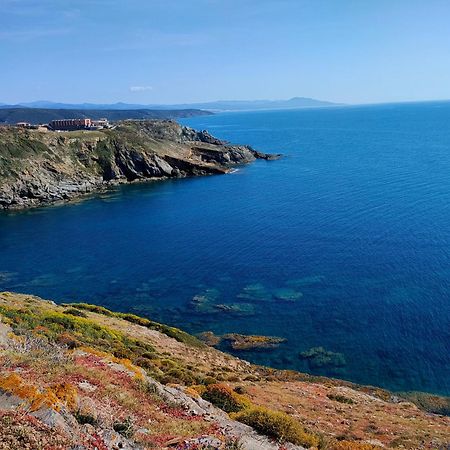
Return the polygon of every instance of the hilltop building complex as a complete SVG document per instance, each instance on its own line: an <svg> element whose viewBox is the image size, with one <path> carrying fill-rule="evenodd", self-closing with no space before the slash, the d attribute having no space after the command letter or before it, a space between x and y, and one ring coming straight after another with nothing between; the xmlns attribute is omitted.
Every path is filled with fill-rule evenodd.
<svg viewBox="0 0 450 450"><path fill-rule="evenodd" d="M98 129L105 128L109 127L108 119L104 118L98 120L94 120L87 118L83 118L81 119L60 119L51 121L49 124L50 129L56 131L63 131L86 130L93 130Z"/></svg>

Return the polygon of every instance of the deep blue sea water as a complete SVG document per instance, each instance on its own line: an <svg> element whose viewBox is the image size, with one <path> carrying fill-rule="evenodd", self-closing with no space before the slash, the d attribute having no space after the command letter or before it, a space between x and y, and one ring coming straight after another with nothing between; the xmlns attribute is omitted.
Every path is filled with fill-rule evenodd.
<svg viewBox="0 0 450 450"><path fill-rule="evenodd" d="M450 102L262 112L230 113L188 119L183 122L234 142L250 144L262 151L282 152L286 157L274 162L259 161L229 175L217 176L126 186L75 204L0 215L0 289L31 293L60 301L84 301L145 315L195 333L207 330L271 335L285 337L288 342L273 350L238 353L251 361L382 386L395 390L422 390L450 395ZM321 359L300 359L299 354L313 347L324 347Z"/></svg>

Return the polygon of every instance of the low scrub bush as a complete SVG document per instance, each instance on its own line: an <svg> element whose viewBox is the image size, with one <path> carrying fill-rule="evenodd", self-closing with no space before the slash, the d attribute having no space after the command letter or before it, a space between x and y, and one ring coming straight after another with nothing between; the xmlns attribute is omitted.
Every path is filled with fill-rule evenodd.
<svg viewBox="0 0 450 450"><path fill-rule="evenodd" d="M327 397L332 400L342 403L349 404L355 404L355 401L350 398L344 396L339 394L327 394Z"/></svg>
<svg viewBox="0 0 450 450"><path fill-rule="evenodd" d="M205 376L201 381L202 384L206 385L217 384L217 379L211 376Z"/></svg>
<svg viewBox="0 0 450 450"><path fill-rule="evenodd" d="M197 338L177 328L158 323L136 315L128 313L117 313L100 306L83 303L74 303L72 304L66 304L63 306L70 306L78 309L82 309L111 317L119 318L145 327L154 330L158 331L183 343L196 347L206 347L206 345Z"/></svg>
<svg viewBox="0 0 450 450"><path fill-rule="evenodd" d="M61 313L56 311L40 310L34 311L27 308L17 309L0 306L0 315L7 319L16 333L21 333L15 344L17 347L16 351L21 351L19 347L24 347L23 352L31 352L35 347L37 351L46 351L48 355L65 356L61 346L71 349L82 346L87 346L113 354L117 358L135 360L144 355L148 355L156 351L150 344L129 337L118 331L99 324L92 319Z"/></svg>
<svg viewBox="0 0 450 450"><path fill-rule="evenodd" d="M154 383L148 381L142 380L136 380L137 386L139 390L146 394L148 394L154 396L158 396L159 394L158 386Z"/></svg>
<svg viewBox="0 0 450 450"><path fill-rule="evenodd" d="M114 313L113 312L101 306L84 303L75 303L71 304L64 304L61 306L74 307L72 308L82 309L104 315L113 317Z"/></svg>
<svg viewBox="0 0 450 450"><path fill-rule="evenodd" d="M69 333L63 332L65 333L61 333L57 338L56 341L58 344L71 350L81 346L81 344L79 340Z"/></svg>
<svg viewBox="0 0 450 450"><path fill-rule="evenodd" d="M114 423L113 426L114 431L115 431L120 434L126 438L130 438L133 436L134 432L134 427L132 419L128 417L123 421Z"/></svg>
<svg viewBox="0 0 450 450"><path fill-rule="evenodd" d="M235 438L226 438L225 442L224 443L224 450L243 450L244 448L243 444L241 443L239 439Z"/></svg>
<svg viewBox="0 0 450 450"><path fill-rule="evenodd" d="M201 394L202 398L210 402L227 413L238 412L250 406L251 404L249 400L243 396L238 394L225 384L212 384L207 386L205 391Z"/></svg>
<svg viewBox="0 0 450 450"><path fill-rule="evenodd" d="M354 441L341 441L331 445L331 450L381 450L381 447L372 445L372 444L365 443Z"/></svg>
<svg viewBox="0 0 450 450"><path fill-rule="evenodd" d="M178 383L182 383L188 386L192 385L197 383L197 378L190 372L181 368L172 368L166 372L162 380L163 384Z"/></svg>
<svg viewBox="0 0 450 450"><path fill-rule="evenodd" d="M73 308L69 308L63 311L64 315L65 314L76 316L78 317L82 317L86 318L88 316L83 311Z"/></svg>
<svg viewBox="0 0 450 450"><path fill-rule="evenodd" d="M88 425L96 426L97 424L97 419L92 415L87 413L83 413L79 411L74 412L74 416L78 423L81 425L90 424Z"/></svg>
<svg viewBox="0 0 450 450"><path fill-rule="evenodd" d="M203 385L194 385L189 387L188 389L192 391L194 391L194 397L198 397L198 396L202 397L205 392L207 388L206 386L202 384Z"/></svg>
<svg viewBox="0 0 450 450"><path fill-rule="evenodd" d="M233 418L252 427L258 432L281 442L290 442L297 445L301 445L309 448L318 446L320 440L317 436L307 432L299 423L286 413L274 411L261 407L251 407L243 410L233 415Z"/></svg>

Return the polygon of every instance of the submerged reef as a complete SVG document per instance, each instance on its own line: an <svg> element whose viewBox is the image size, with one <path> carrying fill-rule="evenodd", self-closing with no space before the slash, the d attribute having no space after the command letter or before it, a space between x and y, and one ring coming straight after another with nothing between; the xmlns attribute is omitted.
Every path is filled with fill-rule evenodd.
<svg viewBox="0 0 450 450"><path fill-rule="evenodd" d="M252 304L246 303L218 303L221 294L219 290L215 288L208 288L193 297L189 305L198 313L209 314L213 314L221 312L241 316L255 315L255 308Z"/></svg>
<svg viewBox="0 0 450 450"><path fill-rule="evenodd" d="M345 366L346 364L345 356L341 353L337 353L327 350L322 347L314 347L306 351L300 353L299 356L301 360L307 360L309 365L311 369L314 369L326 367L336 368Z"/></svg>

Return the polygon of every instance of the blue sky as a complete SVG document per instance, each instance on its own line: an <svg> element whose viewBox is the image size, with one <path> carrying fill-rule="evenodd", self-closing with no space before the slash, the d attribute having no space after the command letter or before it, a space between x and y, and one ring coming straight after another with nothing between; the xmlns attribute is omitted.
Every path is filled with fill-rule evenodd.
<svg viewBox="0 0 450 450"><path fill-rule="evenodd" d="M403 101L427 99L450 99L450 0L151 0L0 0L0 102L11 103L46 99L67 102L93 102L174 103L228 99L286 98L303 96L348 103Z"/></svg>

